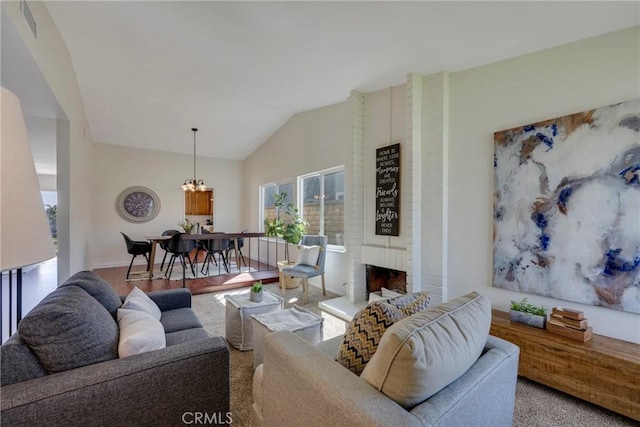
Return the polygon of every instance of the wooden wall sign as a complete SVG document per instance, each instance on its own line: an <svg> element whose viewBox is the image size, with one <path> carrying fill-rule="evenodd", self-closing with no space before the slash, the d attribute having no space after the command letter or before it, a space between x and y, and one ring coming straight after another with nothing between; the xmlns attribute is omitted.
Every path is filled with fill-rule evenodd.
<svg viewBox="0 0 640 427"><path fill-rule="evenodd" d="M400 143L376 149L376 214L375 218L376 228L376 235L399 236L400 198Z"/></svg>

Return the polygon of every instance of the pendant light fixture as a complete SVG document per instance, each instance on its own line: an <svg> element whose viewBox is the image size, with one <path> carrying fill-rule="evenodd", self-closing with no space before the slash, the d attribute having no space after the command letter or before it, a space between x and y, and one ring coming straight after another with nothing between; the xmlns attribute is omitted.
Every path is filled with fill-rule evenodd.
<svg viewBox="0 0 640 427"><path fill-rule="evenodd" d="M194 158L193 162L194 166L193 178L185 180L182 186L181 184L181 189L185 191L206 191L208 187L204 184L203 179L197 180L196 175L196 134L198 130L197 128L192 128L194 139Z"/></svg>

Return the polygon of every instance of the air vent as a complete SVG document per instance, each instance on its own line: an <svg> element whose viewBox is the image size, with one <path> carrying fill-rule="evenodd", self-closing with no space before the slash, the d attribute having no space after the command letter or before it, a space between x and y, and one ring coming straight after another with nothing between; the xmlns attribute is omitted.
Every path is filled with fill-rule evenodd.
<svg viewBox="0 0 640 427"><path fill-rule="evenodd" d="M27 3L25 0L20 1L22 15L30 29L35 39L37 39L37 24Z"/></svg>

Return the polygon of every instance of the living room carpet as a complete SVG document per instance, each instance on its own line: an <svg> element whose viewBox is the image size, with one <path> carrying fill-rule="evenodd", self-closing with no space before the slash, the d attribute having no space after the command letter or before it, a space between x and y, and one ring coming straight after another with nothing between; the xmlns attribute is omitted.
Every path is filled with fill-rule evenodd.
<svg viewBox="0 0 640 427"><path fill-rule="evenodd" d="M635 421L561 392L519 377L516 389L516 400L513 426L568 427L573 426L578 427L630 427L638 425ZM231 384L231 409L234 426L251 426L252 383L253 375L253 351L241 352L230 346ZM225 295L247 292L247 288L192 296L193 306L208 333L213 336L224 336L225 308ZM296 304L324 316L323 339L325 340L344 333L346 325L344 321L318 309L317 303L322 300L337 297L329 293L324 297L320 289L309 286L309 304L303 304L304 294L302 287L286 290L285 309ZM279 295L280 291L277 283L265 285L265 289Z"/></svg>

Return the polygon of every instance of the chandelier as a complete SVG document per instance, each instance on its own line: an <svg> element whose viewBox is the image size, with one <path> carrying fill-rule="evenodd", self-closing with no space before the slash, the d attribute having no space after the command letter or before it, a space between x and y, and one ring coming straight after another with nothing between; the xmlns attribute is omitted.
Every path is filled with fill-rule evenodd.
<svg viewBox="0 0 640 427"><path fill-rule="evenodd" d="M196 128L192 128L194 136L194 152L193 167L194 171L193 174L193 178L185 180L185 182L181 185L181 189L185 191L206 191L207 187L204 183L202 179L198 180L196 177L196 132L199 130Z"/></svg>

